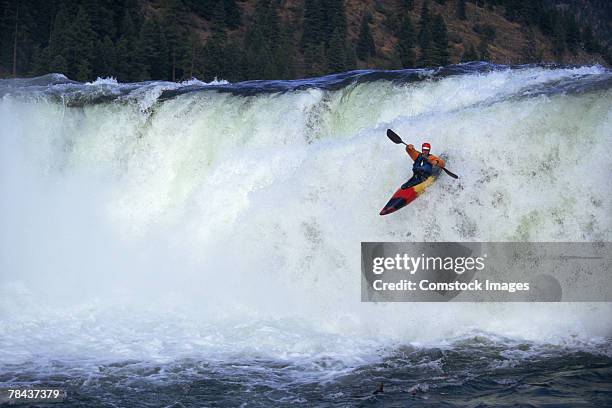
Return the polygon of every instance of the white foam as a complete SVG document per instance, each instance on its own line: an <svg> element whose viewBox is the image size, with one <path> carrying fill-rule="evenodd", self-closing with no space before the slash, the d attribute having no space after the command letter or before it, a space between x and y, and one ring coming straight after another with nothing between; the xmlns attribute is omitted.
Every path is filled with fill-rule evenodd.
<svg viewBox="0 0 612 408"><path fill-rule="evenodd" d="M609 91L578 96L541 96L529 99L511 98L525 89L553 81L602 73L601 67L552 70L536 68L457 77L411 84L369 83L329 92L316 89L245 97L219 93L189 93L161 103L149 113L162 91L199 82L146 84L130 94L138 104L98 104L75 109L44 101L24 103L6 96L0 103L0 225L0 318L7 329L0 332L1 360L24 361L40 355L167 359L182 355L262 355L295 360L329 356L357 364L371 358L373 351L390 344L438 344L476 330L535 341L559 343L571 337L587 343L611 334L609 304L365 304L360 302L360 241L479 241L608 241L612 238L610 161L612 119ZM431 142L433 153L448 157L448 168L462 176L457 182L443 177L426 195L393 216L381 218L377 214L390 195L410 174L410 162L403 151L383 136L389 126L410 143ZM124 86L106 78L86 86Z"/></svg>

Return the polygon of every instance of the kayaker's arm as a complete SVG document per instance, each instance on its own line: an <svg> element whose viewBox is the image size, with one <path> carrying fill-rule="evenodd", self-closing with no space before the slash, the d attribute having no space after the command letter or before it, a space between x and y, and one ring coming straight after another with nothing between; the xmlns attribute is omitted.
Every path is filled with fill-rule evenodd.
<svg viewBox="0 0 612 408"><path fill-rule="evenodd" d="M416 160L420 153L420 152L417 151L412 144L408 144L406 147L406 151L407 153L411 158L414 162Z"/></svg>
<svg viewBox="0 0 612 408"><path fill-rule="evenodd" d="M431 164L437 166L441 168L444 168L445 164L444 160L433 155L430 155L428 159Z"/></svg>

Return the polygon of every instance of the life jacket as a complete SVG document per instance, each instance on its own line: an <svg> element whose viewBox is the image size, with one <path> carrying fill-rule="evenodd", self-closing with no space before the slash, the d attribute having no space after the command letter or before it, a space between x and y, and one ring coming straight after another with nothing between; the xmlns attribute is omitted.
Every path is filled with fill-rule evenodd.
<svg viewBox="0 0 612 408"><path fill-rule="evenodd" d="M433 172L433 167L429 160L421 154L420 153L414 161L412 170L414 171L412 172L424 174L428 176L432 174Z"/></svg>

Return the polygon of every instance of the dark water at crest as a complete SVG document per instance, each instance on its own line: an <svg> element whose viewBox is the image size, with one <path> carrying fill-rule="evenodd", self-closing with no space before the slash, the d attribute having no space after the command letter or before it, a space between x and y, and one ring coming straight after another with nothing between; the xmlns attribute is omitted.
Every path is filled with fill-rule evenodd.
<svg viewBox="0 0 612 408"><path fill-rule="evenodd" d="M291 92L312 89L334 91L361 84L387 82L400 85L428 81L434 81L449 77L465 75L478 75L507 70L523 70L531 68L541 68L553 70L559 68L574 68L570 66L549 65L502 65L483 62L470 62L435 68L429 68L394 70L357 70L318 77L292 80L254 80L232 83L221 81L205 83L196 80L179 83L160 81L149 81L133 83L90 83L86 84L71 80L60 74L50 74L33 78L0 79L0 97L7 95L22 95L48 98L72 107L118 101L128 101L135 98L139 98L142 93L157 87L159 91L158 100L163 101L185 94L203 92L216 92L244 96ZM597 75L583 75L578 73L572 77L559 80L552 80L535 87L528 87L517 93L516 97L531 97L542 95L581 93L612 89L612 71L601 68L601 73Z"/></svg>

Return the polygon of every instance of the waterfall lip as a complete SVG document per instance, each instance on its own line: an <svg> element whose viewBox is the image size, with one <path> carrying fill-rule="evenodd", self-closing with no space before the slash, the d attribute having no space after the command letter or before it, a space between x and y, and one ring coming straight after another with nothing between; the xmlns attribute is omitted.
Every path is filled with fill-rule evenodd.
<svg viewBox="0 0 612 408"><path fill-rule="evenodd" d="M353 85L377 82L390 82L398 85L416 83L424 81L435 81L454 76L481 75L503 71L515 71L532 69L553 70L564 69L568 70L568 80L574 81L583 77L604 77L608 79L612 78L612 71L597 65L589 67L572 65L544 64L505 65L482 62L469 62L434 68L419 68L396 70L355 70L318 77L290 80L253 80L234 83L208 84L194 84L165 90L160 97L160 100L169 99L182 94L201 91L215 91L244 96L251 96L260 94L281 93L314 89L334 91ZM570 74L571 70L576 73Z"/></svg>
<svg viewBox="0 0 612 408"><path fill-rule="evenodd" d="M424 81L437 81L456 76L485 75L496 72L511 71L534 71L534 75L545 75L547 71L563 71L565 76L552 78L539 85L534 89L525 89L521 96L536 96L544 94L567 93L582 93L612 88L612 70L597 65L586 66L547 64L502 65L484 62L469 62L434 68L422 68L395 70L357 70L309 78L289 80L251 80L233 83L216 79L210 82L204 82L195 78L181 82L157 81L148 81L129 83L122 83L113 78L99 78L95 81L84 83L71 80L62 74L54 73L32 78L0 79L0 98L7 96L50 100L69 106L81 106L115 102L127 102L141 98L148 93L153 94L157 100L162 102L186 94L205 92L227 93L238 96L250 96L301 91L316 89L327 91L336 91L351 86L376 82L388 82L399 85L418 83Z"/></svg>

